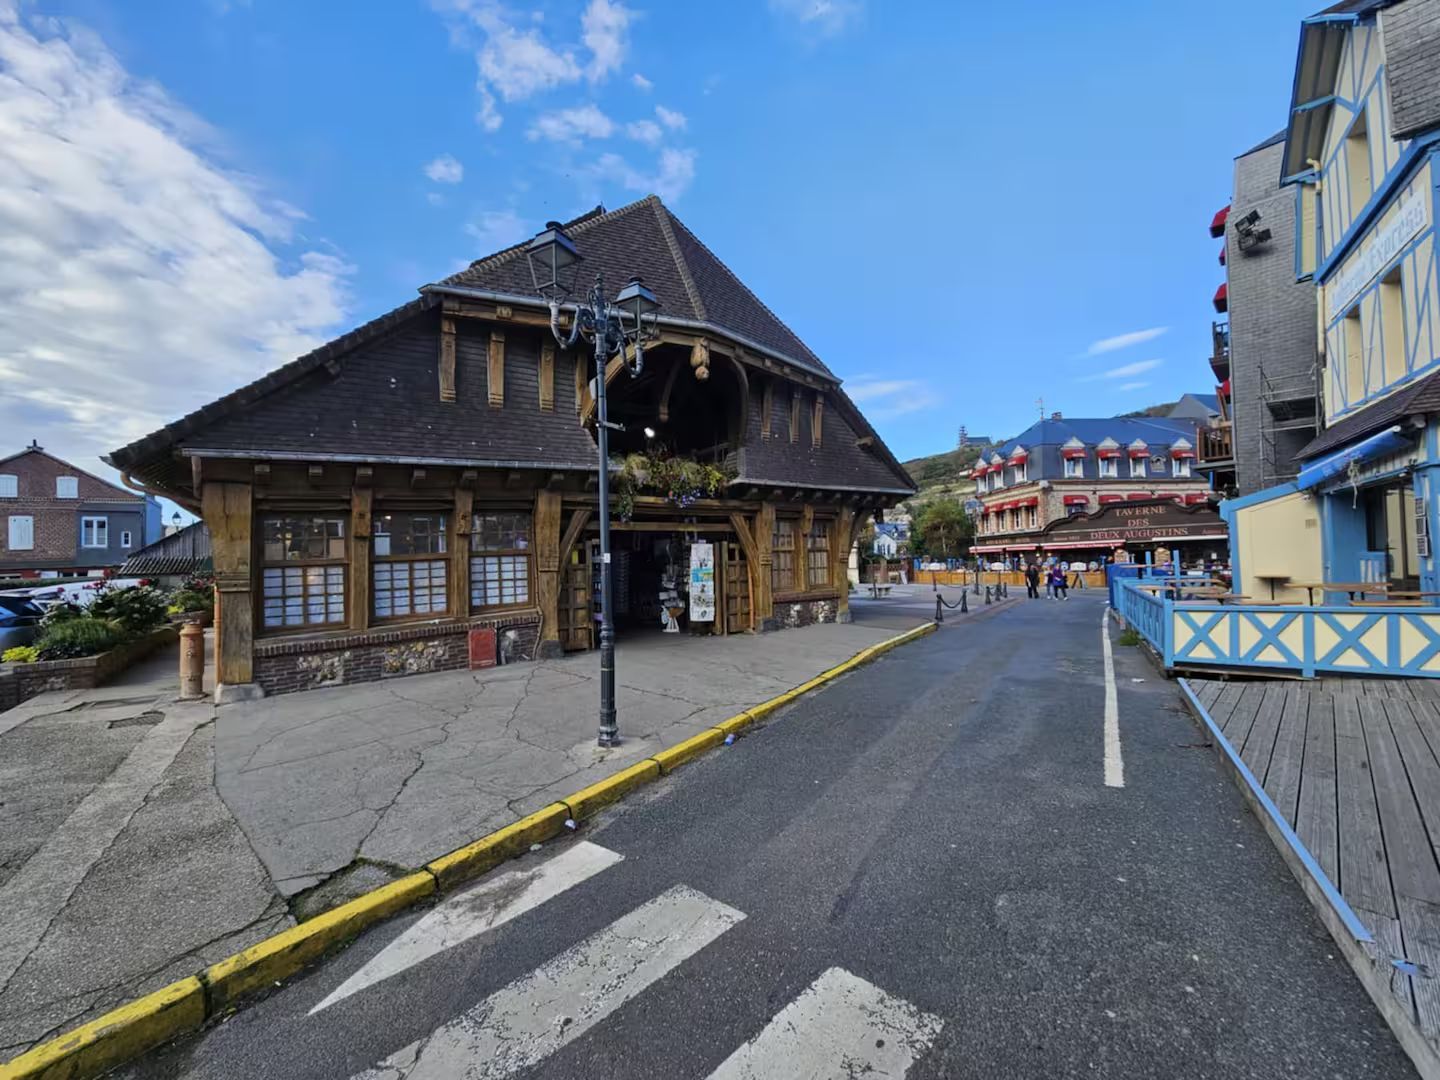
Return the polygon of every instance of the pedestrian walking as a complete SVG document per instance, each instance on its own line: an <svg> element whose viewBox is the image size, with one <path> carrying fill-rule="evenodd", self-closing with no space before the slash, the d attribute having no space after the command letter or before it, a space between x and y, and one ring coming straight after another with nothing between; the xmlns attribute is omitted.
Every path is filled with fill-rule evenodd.
<svg viewBox="0 0 1440 1080"><path fill-rule="evenodd" d="M1054 599L1053 579L1054 571L1054 563L1048 560L1042 568L1042 572L1047 598Z"/></svg>
<svg viewBox="0 0 1440 1080"><path fill-rule="evenodd" d="M1052 588L1056 599L1068 600L1068 590L1066 574L1060 565L1056 564L1052 570Z"/></svg>
<svg viewBox="0 0 1440 1080"><path fill-rule="evenodd" d="M1032 599L1039 598L1038 587L1040 576L1039 565L1032 561L1026 565L1024 573L1027 590L1027 597Z"/></svg>

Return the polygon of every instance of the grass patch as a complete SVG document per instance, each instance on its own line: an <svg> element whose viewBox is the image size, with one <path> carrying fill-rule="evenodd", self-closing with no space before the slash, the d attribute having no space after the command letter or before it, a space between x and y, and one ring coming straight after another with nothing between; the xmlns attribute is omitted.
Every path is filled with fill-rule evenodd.
<svg viewBox="0 0 1440 1080"><path fill-rule="evenodd" d="M1141 635L1133 628L1125 628L1118 637L1118 644L1122 646L1137 646L1141 644Z"/></svg>

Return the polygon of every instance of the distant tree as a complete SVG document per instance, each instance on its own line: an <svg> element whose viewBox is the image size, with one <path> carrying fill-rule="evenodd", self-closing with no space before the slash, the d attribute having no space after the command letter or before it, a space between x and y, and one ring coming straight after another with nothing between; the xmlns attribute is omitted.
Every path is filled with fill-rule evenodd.
<svg viewBox="0 0 1440 1080"><path fill-rule="evenodd" d="M973 537L973 523L958 501L951 499L934 499L917 508L912 520L911 539L912 552L938 559L956 558L967 550Z"/></svg>

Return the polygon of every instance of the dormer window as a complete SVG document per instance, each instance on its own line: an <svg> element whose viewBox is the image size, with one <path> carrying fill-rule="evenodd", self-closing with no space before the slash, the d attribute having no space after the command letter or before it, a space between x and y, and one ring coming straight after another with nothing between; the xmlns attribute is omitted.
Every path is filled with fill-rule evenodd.
<svg viewBox="0 0 1440 1080"><path fill-rule="evenodd" d="M1084 477L1084 460L1086 453L1084 446L1078 439L1073 439L1061 448L1061 455L1063 463L1063 476L1067 479L1078 479Z"/></svg>
<svg viewBox="0 0 1440 1080"><path fill-rule="evenodd" d="M1010 453L1009 463L1014 471L1014 482L1019 485L1028 482L1028 452L1022 447L1017 447Z"/></svg>
<svg viewBox="0 0 1440 1080"><path fill-rule="evenodd" d="M1192 463L1195 456L1195 451L1189 442L1182 438L1172 445L1170 453L1172 464L1171 472L1174 478L1190 478L1192 474Z"/></svg>
<svg viewBox="0 0 1440 1080"><path fill-rule="evenodd" d="M1129 461L1131 478L1145 478L1147 474L1147 461L1149 453L1148 445L1141 440L1137 439L1128 446L1127 450Z"/></svg>
<svg viewBox="0 0 1440 1080"><path fill-rule="evenodd" d="M1118 443L1112 438L1106 438L1097 447L1098 474L1101 479L1118 479L1118 463L1121 456L1121 451Z"/></svg>

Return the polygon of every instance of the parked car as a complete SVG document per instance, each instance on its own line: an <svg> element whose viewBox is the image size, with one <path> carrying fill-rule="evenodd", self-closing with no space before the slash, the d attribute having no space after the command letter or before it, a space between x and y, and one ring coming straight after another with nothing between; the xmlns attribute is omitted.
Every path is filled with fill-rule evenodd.
<svg viewBox="0 0 1440 1080"><path fill-rule="evenodd" d="M30 644L37 636L44 609L37 603L24 595L0 594L0 654L12 647Z"/></svg>

